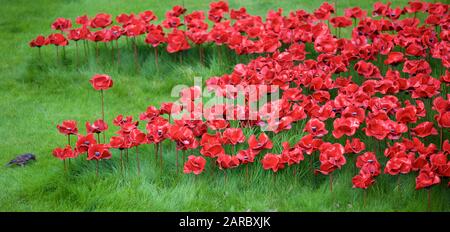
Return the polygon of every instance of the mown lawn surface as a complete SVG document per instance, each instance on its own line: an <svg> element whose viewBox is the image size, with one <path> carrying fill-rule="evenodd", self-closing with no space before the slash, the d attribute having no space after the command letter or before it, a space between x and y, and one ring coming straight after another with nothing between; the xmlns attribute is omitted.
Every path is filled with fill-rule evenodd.
<svg viewBox="0 0 450 232"><path fill-rule="evenodd" d="M111 137L115 130L111 120L119 114L138 116L147 106L175 100L170 95L172 87L179 84L191 84L194 76L205 78L230 72L239 59L244 62L252 57L239 58L228 52L229 58L221 64L217 60L217 49L211 46L206 48L207 60L205 67L200 64L196 48L184 53L182 64L176 55L168 55L160 49L159 72L155 69L153 51L143 44L140 37L139 52L141 69L139 73L134 72L132 49L121 39L121 68L112 65L110 50L100 45L100 59L96 65L93 45L88 58L81 52L81 66L77 68L75 57L75 46L69 46L66 50L66 58L57 62L55 49L50 46L42 50L42 60L38 55L38 51L28 47L28 42L38 34L51 34L50 25L56 17L74 18L85 13L91 16L102 11L116 16L120 13L139 12L150 9L161 19L166 11L176 4L183 5L183 1L166 2L151 0L116 1L62 0L58 1L48 0L31 1L19 0L0 0L0 19L0 163L6 163L16 155L28 152L36 154L38 161L24 168L0 168L0 211L426 211L427 192L414 190L416 173L401 176L397 188L397 177L382 175L376 178L376 184L368 190L367 203L363 208L363 191L352 187L351 178L358 173L351 157L348 164L334 174L333 193L329 191L328 177L320 175L314 176L308 167L308 156L294 177L292 168L288 168L275 175L268 171L263 171L258 161L250 167L251 180L246 181L244 168L228 170L226 183L223 173L217 169L211 171L209 162L205 172L199 176L176 174L174 144L164 143L165 165L162 173L154 161L152 145L145 145L141 151L142 173L137 177L134 152L130 153L129 168L125 175L121 175L117 150L112 160L101 163L99 179L95 175L95 163L79 159L71 162L69 172L64 174L62 162L52 157L51 152L55 147L64 145L67 138L57 133L56 125L67 119L78 120L80 130L84 134L84 123L100 118L100 96L91 87L88 81L94 73L108 73L114 80L114 87L106 92L106 119L111 128L106 134ZM250 13L264 16L269 9L283 8L286 12L296 9L304 9L310 12L320 5L322 1L297 1L242 0L229 2L233 9L244 5ZM432 188L432 211L450 211L450 191L443 184ZM274 154L281 151L281 141L297 142L303 135L303 122L295 124L295 129L271 137L275 141ZM340 1L338 6L340 15L345 7L356 6L371 10L374 1ZM207 1L185 0L184 5L189 10L208 10ZM374 148L373 140L366 141L369 150ZM405 5L407 0L395 1L395 5ZM380 156L380 162L385 163L385 159ZM348 37L349 31L344 32Z"/></svg>

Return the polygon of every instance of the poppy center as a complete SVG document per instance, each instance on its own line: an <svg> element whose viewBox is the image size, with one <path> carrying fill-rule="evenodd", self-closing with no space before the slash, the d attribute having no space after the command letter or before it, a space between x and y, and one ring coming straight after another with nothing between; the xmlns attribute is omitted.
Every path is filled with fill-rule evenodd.
<svg viewBox="0 0 450 232"><path fill-rule="evenodd" d="M96 151L98 152L95 152L95 156L98 157L100 156L100 152Z"/></svg>

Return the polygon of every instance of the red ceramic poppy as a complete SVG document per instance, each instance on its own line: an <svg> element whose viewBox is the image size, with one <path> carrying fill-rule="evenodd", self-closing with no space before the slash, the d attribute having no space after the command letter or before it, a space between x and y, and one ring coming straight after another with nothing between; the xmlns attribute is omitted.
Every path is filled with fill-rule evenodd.
<svg viewBox="0 0 450 232"><path fill-rule="evenodd" d="M57 125L57 128L60 133L65 135L78 134L78 130L76 121L72 120L65 120L61 125Z"/></svg>
<svg viewBox="0 0 450 232"><path fill-rule="evenodd" d="M47 38L49 44L52 44L56 46L66 46L68 45L68 41L64 36L64 35L57 33L53 34L50 34Z"/></svg>
<svg viewBox="0 0 450 232"><path fill-rule="evenodd" d="M300 161L304 160L303 149L299 146L290 147L289 143L287 142L283 142L282 144L283 150L281 156L282 160L288 163L289 166L294 164L298 164L301 162Z"/></svg>
<svg viewBox="0 0 450 232"><path fill-rule="evenodd" d="M366 172L360 172L360 173L352 178L353 188L357 188L366 189L374 183L375 181L373 177L373 176Z"/></svg>
<svg viewBox="0 0 450 232"><path fill-rule="evenodd" d="M321 161L320 169L315 171L321 173L325 175L328 175L338 168L340 169L346 162L346 159L343 154L344 154L344 147L340 144L323 143L319 148L320 152L319 160Z"/></svg>
<svg viewBox="0 0 450 232"><path fill-rule="evenodd" d="M87 152L89 148L92 144L97 144L97 142L95 139L94 134L90 133L85 136L81 135L78 135L78 138L76 144L76 152L80 154Z"/></svg>
<svg viewBox="0 0 450 232"><path fill-rule="evenodd" d="M363 170L373 176L377 176L380 175L381 171L381 165L378 161L376 156L375 153L371 152L365 152L365 153L357 157L356 163L356 167L362 170Z"/></svg>
<svg viewBox="0 0 450 232"><path fill-rule="evenodd" d="M270 149L273 147L273 143L265 133L261 133L258 139L255 135L251 135L248 140L249 149L253 150L253 152L258 153L262 150L266 149Z"/></svg>
<svg viewBox="0 0 450 232"><path fill-rule="evenodd" d="M427 165L425 167L420 170L419 174L416 179L416 190L418 190L424 188L428 188L432 186L440 183L441 181L440 177Z"/></svg>
<svg viewBox="0 0 450 232"><path fill-rule="evenodd" d="M399 52L390 52L387 57L387 58L384 62L384 64L389 65L394 65L400 63L404 61L403 53Z"/></svg>
<svg viewBox="0 0 450 232"><path fill-rule="evenodd" d="M358 154L359 153L363 151L366 147L364 143L358 138L352 138L352 140L351 141L347 139L346 141L345 148L345 153L349 154L350 153Z"/></svg>
<svg viewBox="0 0 450 232"><path fill-rule="evenodd" d="M254 153L253 150L249 149L245 150L239 150L236 156L242 165L243 164L253 163L255 158L257 154Z"/></svg>
<svg viewBox="0 0 450 232"><path fill-rule="evenodd" d="M184 173L189 174L189 173L193 173L196 175L198 175L202 173L205 167L206 161L203 157L199 156L190 155L184 166Z"/></svg>
<svg viewBox="0 0 450 232"><path fill-rule="evenodd" d="M305 131L311 134L316 137L322 137L327 134L328 134L328 132L325 127L325 123L315 118L311 118L306 124L304 130Z"/></svg>
<svg viewBox="0 0 450 232"><path fill-rule="evenodd" d="M343 136L344 134L348 136L353 136L358 128L360 124L358 119L351 117L347 117L349 118L338 118L334 120L333 125L334 129L332 133L334 138L339 138Z"/></svg>
<svg viewBox="0 0 450 232"><path fill-rule="evenodd" d="M236 156L232 156L225 154L223 154L219 156L218 157L216 161L216 162L219 168L219 169L223 170L224 169L229 169L237 167L240 163L238 158Z"/></svg>
<svg viewBox="0 0 450 232"><path fill-rule="evenodd" d="M410 172L412 168L412 164L414 161L414 154L406 154L405 152L402 152L398 153L386 163L386 166L384 170L384 173L392 175L402 174L406 174Z"/></svg>
<svg viewBox="0 0 450 232"><path fill-rule="evenodd" d="M54 149L52 153L54 157L59 158L57 159L64 160L70 158L75 158L76 156L76 154L72 149L70 145L68 145L64 148L58 148Z"/></svg>
<svg viewBox="0 0 450 232"><path fill-rule="evenodd" d="M100 133L106 131L108 129L108 125L101 119L97 119L92 125L90 122L86 122L86 129L87 133Z"/></svg>
<svg viewBox="0 0 450 232"><path fill-rule="evenodd" d="M202 147L200 151L201 154L207 157L209 157L214 158L225 154L225 151L222 145L222 138L220 137L220 133L217 133L213 135L207 134L209 133L204 133L201 139L200 144Z"/></svg>
<svg viewBox="0 0 450 232"><path fill-rule="evenodd" d="M88 155L87 159L90 160L95 160L110 159L112 156L109 150L109 146L105 144L93 144L89 147L88 151Z"/></svg>
<svg viewBox="0 0 450 232"><path fill-rule="evenodd" d="M89 81L94 89L97 90L107 90L113 86L113 82L110 76L105 74L95 74Z"/></svg>
<svg viewBox="0 0 450 232"><path fill-rule="evenodd" d="M64 31L70 29L72 26L72 21L70 19L62 18L58 18L52 23L51 27L53 30L57 30Z"/></svg>
<svg viewBox="0 0 450 232"><path fill-rule="evenodd" d="M426 137L432 135L437 135L438 133L436 129L434 128L434 124L431 122L427 122L429 121L421 123L414 128L411 129L411 131L412 135L420 137Z"/></svg>
<svg viewBox="0 0 450 232"><path fill-rule="evenodd" d="M367 16L367 12L363 10L359 7L355 7L351 8L348 8L344 9L344 12L345 16L353 18L361 19L366 17Z"/></svg>
<svg viewBox="0 0 450 232"><path fill-rule="evenodd" d="M279 170L283 169L285 165L284 164L281 160L281 156L279 155L269 153L264 156L264 157L261 161L264 170L269 170L270 168L273 172L277 172Z"/></svg>
<svg viewBox="0 0 450 232"><path fill-rule="evenodd" d="M103 13L98 13L94 18L90 20L89 25L93 28L105 28L110 25L112 24L111 15Z"/></svg>
<svg viewBox="0 0 450 232"><path fill-rule="evenodd" d="M176 29L175 29L170 33L168 34L167 41L167 50L169 53L173 53L189 49L191 47L190 46L187 40L183 31Z"/></svg>
<svg viewBox="0 0 450 232"><path fill-rule="evenodd" d="M43 36L41 35L38 36L34 39L31 41L30 40L29 46L32 47L41 47L49 44L49 40Z"/></svg>
<svg viewBox="0 0 450 232"><path fill-rule="evenodd" d="M238 128L227 128L223 133L223 140L226 144L230 144L235 145L239 143L243 143L245 141L245 137L242 131L242 129Z"/></svg>

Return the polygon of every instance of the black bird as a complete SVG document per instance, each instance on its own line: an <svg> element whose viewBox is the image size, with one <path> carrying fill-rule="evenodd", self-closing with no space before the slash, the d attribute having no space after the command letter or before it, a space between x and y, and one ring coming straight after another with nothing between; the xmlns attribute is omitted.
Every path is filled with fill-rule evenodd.
<svg viewBox="0 0 450 232"><path fill-rule="evenodd" d="M35 162L36 158L35 155L34 155L30 153L25 153L27 154L20 155L18 156L14 159L9 162L6 166L8 166L17 165L22 167L27 164L31 161L34 160Z"/></svg>

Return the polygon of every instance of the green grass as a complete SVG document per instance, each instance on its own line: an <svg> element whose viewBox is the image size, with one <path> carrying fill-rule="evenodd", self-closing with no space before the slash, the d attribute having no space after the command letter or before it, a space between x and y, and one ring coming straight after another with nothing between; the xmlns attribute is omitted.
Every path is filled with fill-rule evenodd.
<svg viewBox="0 0 450 232"><path fill-rule="evenodd" d="M153 159L153 146L147 145L140 149L142 173L137 177L134 151L130 153L129 169L123 176L120 171L118 152L114 151L114 159L100 163L100 178L95 177L95 163L79 159L72 161L69 172L64 174L62 162L51 156L52 149L65 144L66 138L57 133L56 125L66 119L77 120L83 134L85 122L100 118L100 96L91 87L88 81L94 73L107 73L114 78L114 87L106 92L106 118L111 128L106 134L111 137L115 129L111 122L114 117L119 114L138 116L149 105L158 105L162 102L176 99L169 96L172 87L179 84L191 84L194 76L206 78L230 72L239 59L232 55L221 65L217 60L217 49L210 47L206 48L207 66L199 64L196 48L184 53L182 65L178 60L178 56L160 52L160 69L155 69L153 51L140 42L140 73L134 71L132 50L126 46L125 40L121 40L121 64L120 69L112 65L109 50L101 46L99 63L95 63L92 44L87 60L81 51L81 66L77 68L75 57L75 46L69 46L66 50L66 59L56 62L54 47L43 48L41 60L36 49L29 48L27 43L39 33L51 34L50 24L57 17L75 17L86 13L91 16L99 12L106 12L115 15L122 12L139 12L150 8L161 18L172 5L184 3L180 1L163 6L160 1L149 0L119 1L60 0L16 1L1 0L0 37L0 121L0 163L6 163L16 155L28 152L36 153L38 161L24 168L0 168L0 211L426 211L426 191L414 191L414 173L400 177L401 188L397 189L397 177L382 175L376 178L376 184L368 190L367 206L363 207L362 190L352 189L351 177L358 173L352 162L334 173L333 193L329 192L328 177L319 175L315 176L309 171L308 158L301 164L296 177L292 175L294 169L288 168L275 175L268 171L263 171L258 161L250 166L251 179L246 181L244 167L228 171L226 183L223 173L216 169L212 171L208 162L206 172L199 176L176 174L174 145L166 142L164 146L165 166L162 174ZM243 1L230 1L231 7L246 6L250 13L264 16L268 10L282 8L287 12L292 9L305 9L309 11L319 6L323 1ZM445 183L432 188L432 211L450 211L450 195ZM281 151L280 141L296 142L301 138L304 121L295 125L296 129L271 137L276 142L273 152ZM339 14L346 7L358 5L365 9L371 9L372 1L339 1ZM208 3L201 1L185 0L184 4L190 10L207 10ZM374 148L373 142L366 140L369 150ZM407 1L402 0L394 3L403 6ZM349 31L343 31L343 35L349 35ZM244 63L249 57L241 58Z"/></svg>

